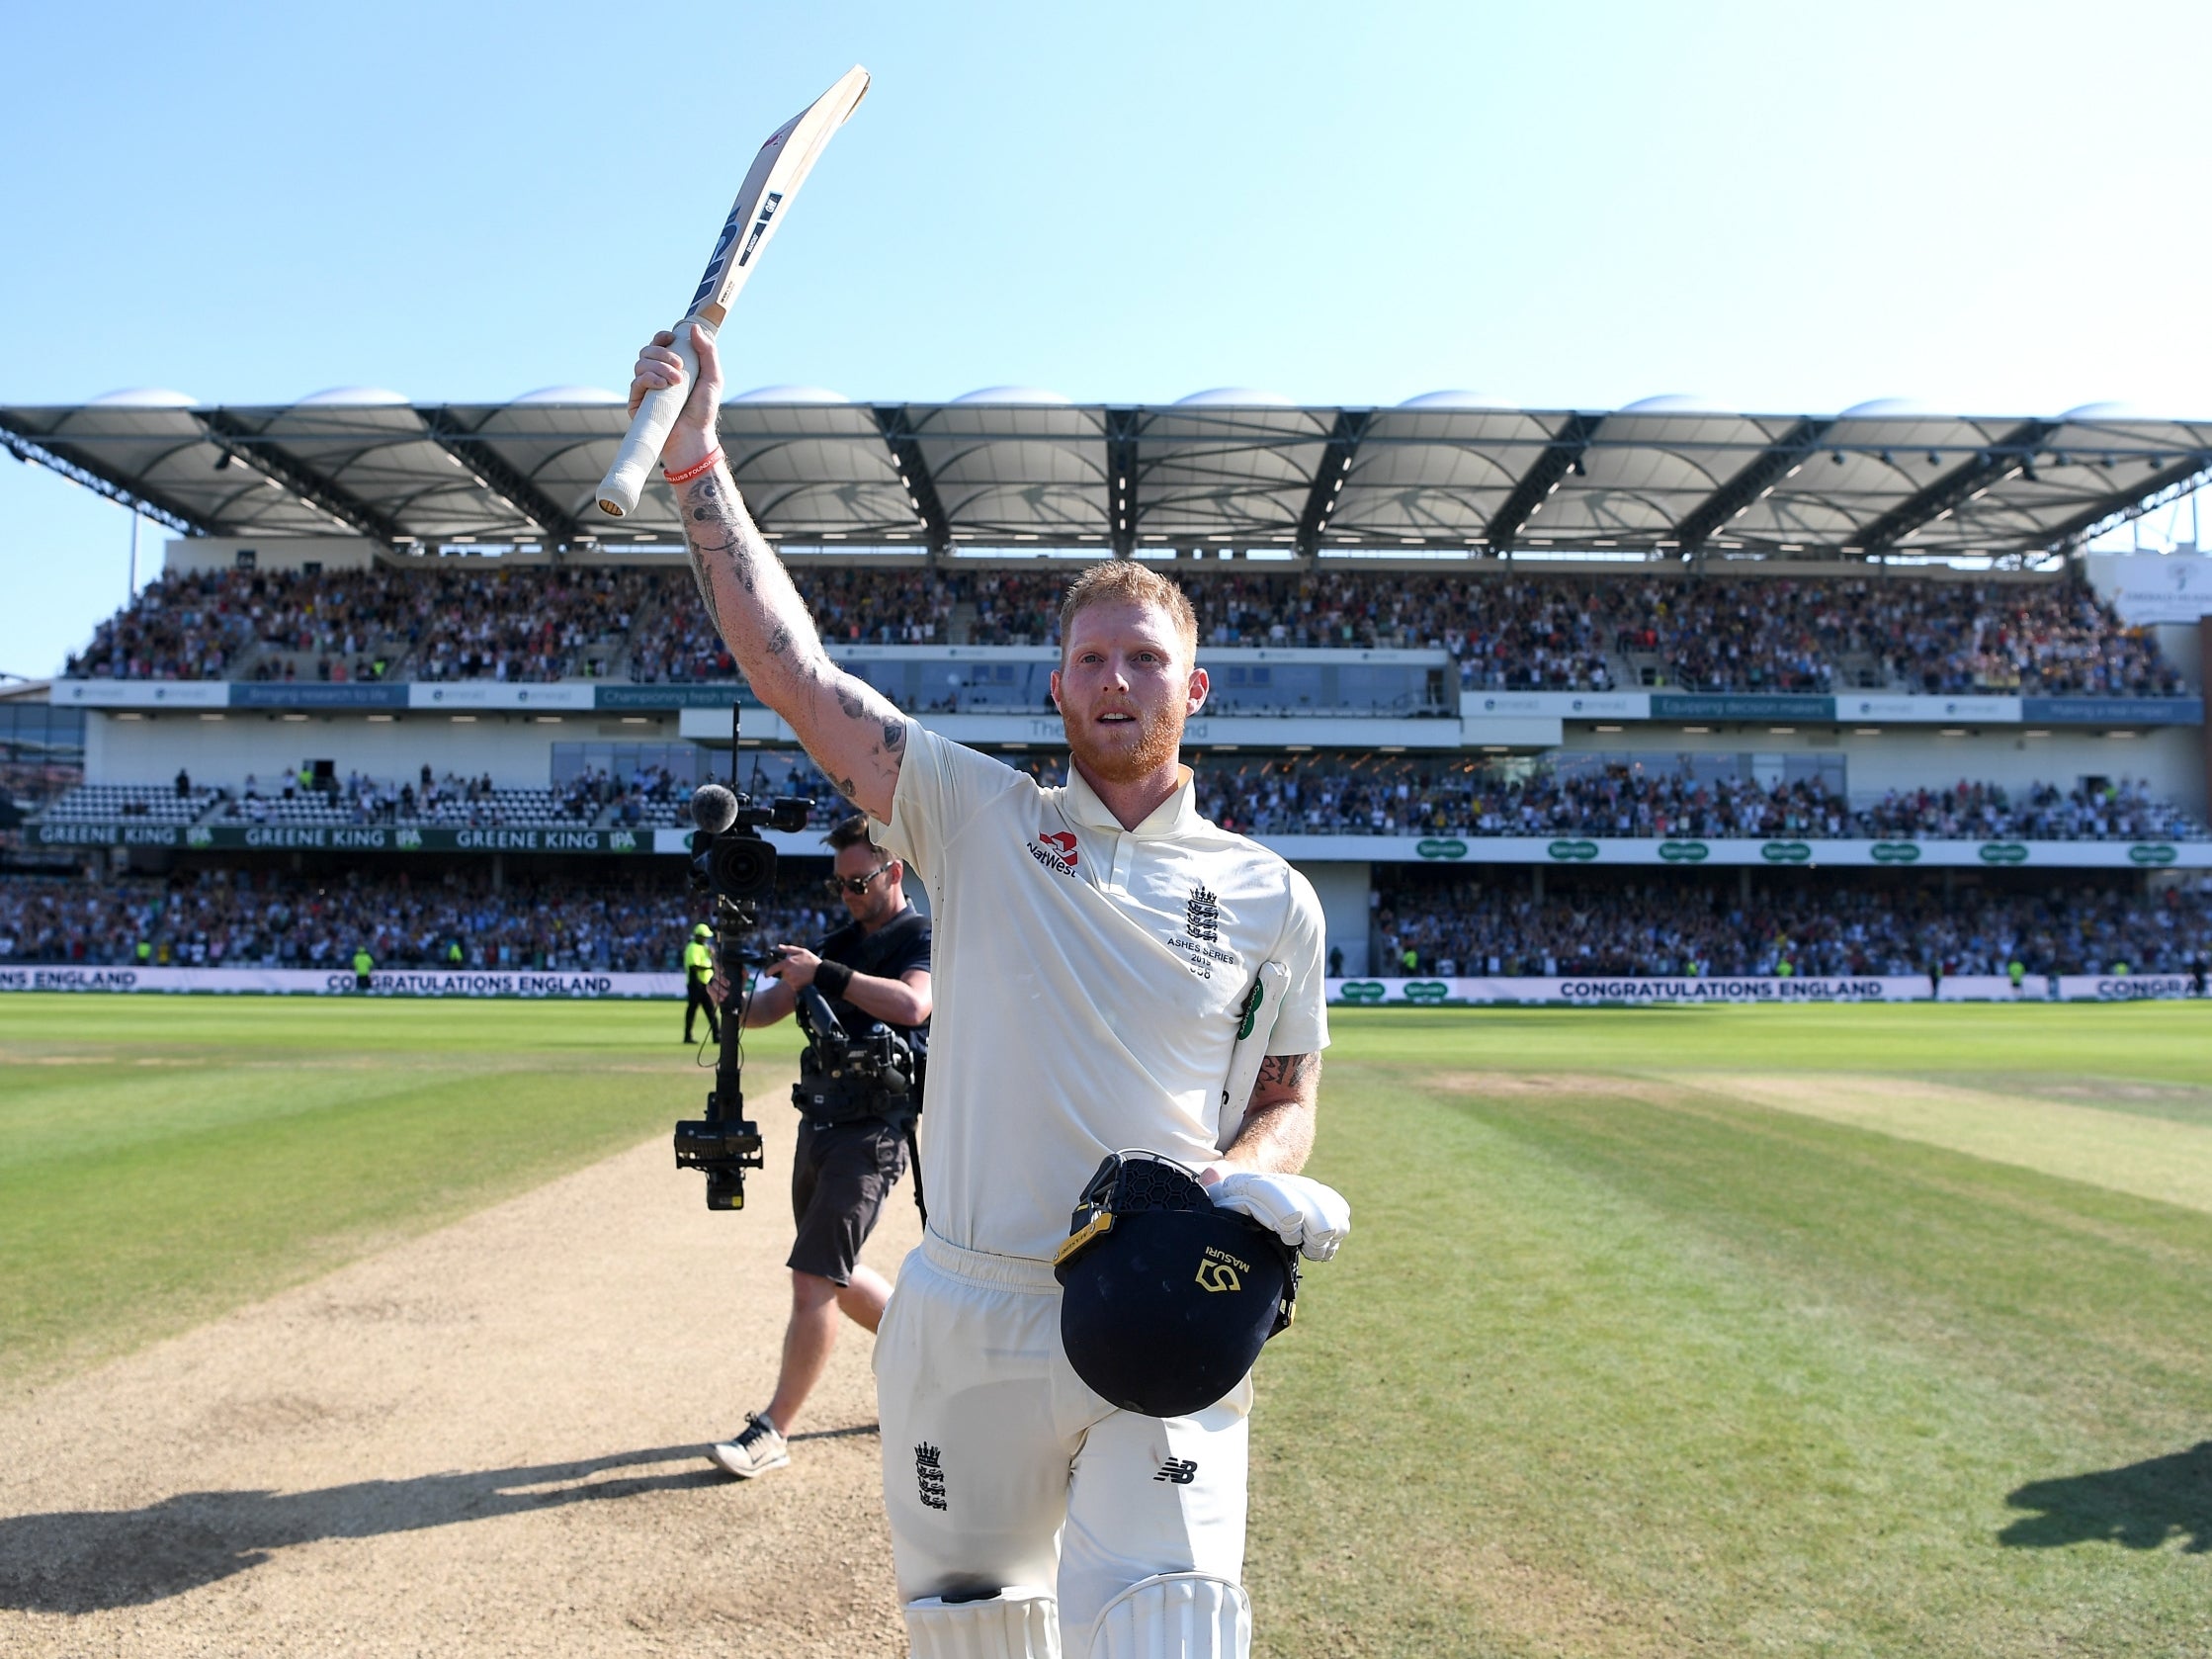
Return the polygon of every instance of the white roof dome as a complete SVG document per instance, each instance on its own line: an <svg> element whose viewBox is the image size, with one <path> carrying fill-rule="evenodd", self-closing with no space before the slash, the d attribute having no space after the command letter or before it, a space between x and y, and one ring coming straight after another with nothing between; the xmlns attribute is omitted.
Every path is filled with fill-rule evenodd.
<svg viewBox="0 0 2212 1659"><path fill-rule="evenodd" d="M511 399L512 405L562 404L616 405L626 403L628 398L622 393L600 388L576 385L560 385L538 389Z"/></svg>
<svg viewBox="0 0 2212 1659"><path fill-rule="evenodd" d="M385 389L366 387L340 387L326 390L298 398L293 407L317 406L403 406L410 404L410 399L399 393Z"/></svg>
<svg viewBox="0 0 2212 1659"><path fill-rule="evenodd" d="M163 389L143 388L117 391L89 399L87 407L135 408L188 408L197 405L196 399L179 392Z"/></svg>
<svg viewBox="0 0 2212 1659"><path fill-rule="evenodd" d="M971 391L952 399L954 404L1006 404L1067 406L1073 401L1063 393L1046 389L1017 386L996 386Z"/></svg>
<svg viewBox="0 0 2212 1659"><path fill-rule="evenodd" d="M1698 413L1721 413L1730 412L1721 409L1703 395L1684 393L1667 393L1648 396L1622 406L1617 412L1627 414Z"/></svg>
<svg viewBox="0 0 2212 1659"><path fill-rule="evenodd" d="M1881 397L1857 403L1841 411L1839 418L1923 417L1949 418L1947 412L1936 409L1919 399L1907 397Z"/></svg>
<svg viewBox="0 0 2212 1659"><path fill-rule="evenodd" d="M1227 387L1198 392L1176 399L1173 406L1203 407L1208 406L1236 407L1297 407L1292 399L1275 393L1248 388Z"/></svg>
<svg viewBox="0 0 2212 1659"><path fill-rule="evenodd" d="M1503 410L1515 408L1514 404L1481 393L1459 390L1439 390L1407 398L1398 404L1397 408L1408 410L1431 409Z"/></svg>
<svg viewBox="0 0 2212 1659"><path fill-rule="evenodd" d="M753 389L724 399L728 403L779 403L845 404L852 400L840 393L819 387L795 384L780 384Z"/></svg>
<svg viewBox="0 0 2212 1659"><path fill-rule="evenodd" d="M2065 411L2060 418L2070 422L2136 420L2153 418L2137 404L2125 401L2097 401L2079 405Z"/></svg>

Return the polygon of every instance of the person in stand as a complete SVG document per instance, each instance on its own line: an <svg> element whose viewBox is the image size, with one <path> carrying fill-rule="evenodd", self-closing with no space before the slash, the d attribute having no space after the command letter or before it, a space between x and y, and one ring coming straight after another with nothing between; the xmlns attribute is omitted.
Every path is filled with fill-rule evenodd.
<svg viewBox="0 0 2212 1659"><path fill-rule="evenodd" d="M722 375L712 336L694 327L695 376L661 333L638 356L630 406L654 390L686 388L662 454L708 616L760 699L786 720L840 794L882 827L883 847L927 874L942 994L935 1008L921 1149L929 1210L923 1242L902 1264L875 1348L885 1494L898 1597L912 1648L931 1659L1032 1659L1061 1653L1140 1659L1243 1659L1251 1646L1250 1602L1241 1585L1252 1385L1248 1373L1208 1408L1166 1419L1118 1408L1079 1377L1061 1339L1054 1258L1067 1238L1069 1208L1108 1156L1138 1148L1192 1170L1218 1209L1243 1214L1313 1261L1332 1257L1351 1225L1343 1197L1297 1174L1313 1146L1325 1025L1321 908L1311 884L1272 852L1204 820L1179 749L1186 723L1207 701L1193 609L1177 584L1132 559L1090 566L1061 603L1062 658L1050 681L1071 752L1068 782L1056 788L928 730L830 658L791 578L750 518L717 441Z"/></svg>
<svg viewBox="0 0 2212 1659"><path fill-rule="evenodd" d="M793 1201L798 1233L789 1260L793 1299L776 1388L765 1410L749 1414L746 1429L711 1448L710 1459L730 1475L747 1479L789 1464L788 1436L833 1350L840 1313L874 1335L892 1291L889 1281L857 1260L890 1192L904 1172L915 1097L887 1098L879 1090L836 1088L804 1059L799 1094L806 1100L793 1166ZM874 846L867 818L856 814L835 827L827 838L835 856L829 884L852 918L811 949L784 943L736 1016L748 1030L791 1016L804 989L817 988L847 1035L858 1035L876 1020L893 1027L915 1049L925 1049L932 1005L929 923L903 894L904 866ZM719 1002L727 990L719 975L712 988Z"/></svg>
<svg viewBox="0 0 2212 1659"><path fill-rule="evenodd" d="M695 1042L694 1029L696 1015L704 1010L709 1028L710 1040L720 1043L721 1029L715 1000L709 991L716 972L713 929L709 923L696 924L682 951L686 982L686 1002L682 1042L689 1046Z"/></svg>

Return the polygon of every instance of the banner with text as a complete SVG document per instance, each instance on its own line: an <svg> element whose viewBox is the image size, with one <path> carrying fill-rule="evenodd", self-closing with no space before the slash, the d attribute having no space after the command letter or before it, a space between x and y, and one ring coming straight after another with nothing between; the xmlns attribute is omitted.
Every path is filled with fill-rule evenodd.
<svg viewBox="0 0 2212 1659"><path fill-rule="evenodd" d="M2053 981L2045 975L2028 975L2017 988L2003 975L1946 977L1934 998L1927 975L1828 977L1593 977L1354 978L1326 980L1326 1001L1338 1006L1546 1004L1566 1005L1681 1004L1788 1004L1824 1002L2038 1002L2050 1000ZM2120 1001L2194 996L2193 980L2187 975L2083 976L2062 976L2056 982L2059 1001Z"/></svg>
<svg viewBox="0 0 2212 1659"><path fill-rule="evenodd" d="M477 970L374 970L365 994L349 969L141 968L127 966L0 965L0 992L161 993L204 993L245 995L380 996L488 998L553 1000L683 998L684 982L682 975L483 969Z"/></svg>

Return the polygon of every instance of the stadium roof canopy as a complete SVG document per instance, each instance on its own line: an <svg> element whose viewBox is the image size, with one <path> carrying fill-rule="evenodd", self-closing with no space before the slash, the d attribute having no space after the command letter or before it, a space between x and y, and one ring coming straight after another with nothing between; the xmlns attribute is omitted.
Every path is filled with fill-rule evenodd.
<svg viewBox="0 0 2212 1659"><path fill-rule="evenodd" d="M2145 418L2113 404L2049 417L1967 418L1885 401L1827 416L1725 413L1662 397L1611 412L1513 409L1438 393L1393 408L1299 407L1235 392L1148 406L1076 405L1013 388L942 404L867 404L785 387L724 405L723 441L758 521L783 542L962 551L1234 546L1307 554L1451 552L1680 558L1715 549L1741 557L2011 559L2065 550L2212 477L2212 423ZM209 408L174 393L124 393L73 407L0 407L0 440L21 459L45 465L189 534L265 537L358 535L399 548L458 543L670 543L680 532L670 492L657 481L631 519L602 519L592 495L627 422L620 404L578 388L494 404L416 405L390 393L346 390L283 406Z"/></svg>

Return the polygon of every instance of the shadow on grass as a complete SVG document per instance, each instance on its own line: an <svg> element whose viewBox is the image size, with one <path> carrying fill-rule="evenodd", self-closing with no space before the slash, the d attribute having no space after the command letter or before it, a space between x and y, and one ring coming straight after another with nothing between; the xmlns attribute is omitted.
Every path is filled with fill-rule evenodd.
<svg viewBox="0 0 2212 1659"><path fill-rule="evenodd" d="M2116 1468L2028 1483L2006 1496L2011 1507L2043 1513L2014 1522L1998 1534L1999 1542L2011 1547L2044 1548L2104 1540L2135 1549L2154 1549L2179 1537L2184 1553L2212 1553L2212 1440L2183 1451Z"/></svg>
<svg viewBox="0 0 2212 1659"><path fill-rule="evenodd" d="M681 1444L557 1463L359 1482L303 1492L224 1491L182 1493L133 1511L46 1513L0 1518L0 1610L75 1614L160 1602L256 1566L282 1547L328 1538L355 1538L414 1530L573 1504L622 1500L654 1492L725 1484L726 1476L699 1464L705 1447ZM677 1471L591 1478L680 1460L693 1465Z"/></svg>

